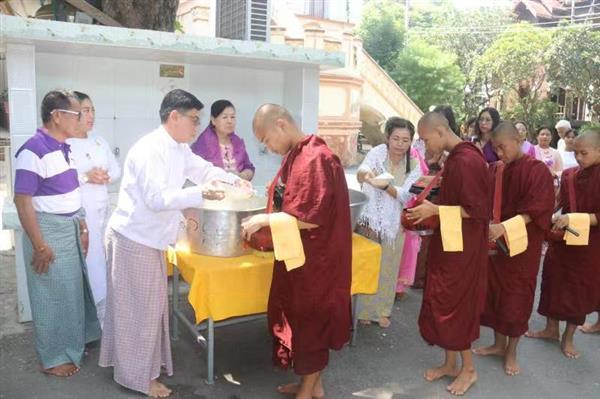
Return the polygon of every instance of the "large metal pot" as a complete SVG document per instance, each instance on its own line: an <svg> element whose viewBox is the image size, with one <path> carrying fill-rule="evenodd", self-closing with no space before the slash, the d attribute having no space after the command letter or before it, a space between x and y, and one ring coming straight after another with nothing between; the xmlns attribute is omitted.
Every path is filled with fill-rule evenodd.
<svg viewBox="0 0 600 399"><path fill-rule="evenodd" d="M266 197L253 197L249 199L239 200L205 201L203 208L192 208L182 211L186 220L187 243L193 252L204 255L222 257L237 257L248 253L252 250L246 247L241 236L241 223L244 218L257 214L266 212Z"/></svg>
<svg viewBox="0 0 600 399"><path fill-rule="evenodd" d="M351 189L349 189L351 217L352 224L352 228L353 232L356 227L357 222L360 215L364 206L365 206L368 201L368 197L363 192Z"/></svg>
<svg viewBox="0 0 600 399"><path fill-rule="evenodd" d="M194 208L186 209L183 213L186 220L185 226L188 245L191 251L203 255L222 257L237 257L248 253L252 250L247 247L241 237L241 223L244 218L257 214L265 212L266 206L266 197L253 197L243 200L205 201L203 208ZM351 216L353 229L361 211L368 199L364 193L354 190L349 190Z"/></svg>

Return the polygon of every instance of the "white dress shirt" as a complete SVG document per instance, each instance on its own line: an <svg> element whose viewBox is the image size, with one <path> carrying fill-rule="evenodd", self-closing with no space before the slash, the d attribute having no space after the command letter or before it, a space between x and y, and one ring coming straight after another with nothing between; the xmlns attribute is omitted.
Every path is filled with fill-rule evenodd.
<svg viewBox="0 0 600 399"><path fill-rule="evenodd" d="M166 132L165 127L161 126L136 142L127 155L124 166L117 206L109 222L109 228L138 243L155 249L164 250L176 240L178 228L182 218L181 210L192 207L201 207L203 203L202 192L202 185L212 180L217 179L232 183L240 178L214 166L209 162L194 154L187 143L178 143ZM199 186L182 188L187 178Z"/></svg>

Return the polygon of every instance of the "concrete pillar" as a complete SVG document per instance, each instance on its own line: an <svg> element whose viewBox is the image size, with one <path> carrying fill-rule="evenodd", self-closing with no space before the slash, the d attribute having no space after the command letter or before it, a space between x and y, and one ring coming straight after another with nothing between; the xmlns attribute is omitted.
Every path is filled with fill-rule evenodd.
<svg viewBox="0 0 600 399"><path fill-rule="evenodd" d="M317 132L318 124L319 94L319 70L317 66L310 68L297 68L285 71L284 102L284 106L289 110L296 121L305 133L312 134Z"/></svg>
<svg viewBox="0 0 600 399"><path fill-rule="evenodd" d="M362 79L348 74L322 72L320 80L319 134L327 143L332 150L341 160L345 167L357 164L357 143L358 133L362 125L360 118L360 92L363 83Z"/></svg>
<svg viewBox="0 0 600 399"><path fill-rule="evenodd" d="M26 44L7 44L6 49L7 83L9 99L9 119L11 135L11 160L14 160L16 152L26 140L34 134L37 126L36 93L35 60L35 46ZM15 257L17 285L18 321L23 322L31 321L32 317L26 279L22 245L23 231L15 228ZM14 162L11 162L11 180L14 181Z"/></svg>

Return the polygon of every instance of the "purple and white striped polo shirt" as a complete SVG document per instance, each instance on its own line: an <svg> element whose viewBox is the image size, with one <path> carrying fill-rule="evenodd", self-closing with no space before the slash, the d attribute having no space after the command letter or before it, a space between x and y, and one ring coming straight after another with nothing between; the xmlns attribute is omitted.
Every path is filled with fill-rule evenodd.
<svg viewBox="0 0 600 399"><path fill-rule="evenodd" d="M38 129L35 135L26 141L16 154L15 194L19 194L32 196L33 207L36 211L64 215L74 215L81 207L81 199L77 171L74 165L71 165L68 156L70 149L68 144L59 142L42 129Z"/></svg>

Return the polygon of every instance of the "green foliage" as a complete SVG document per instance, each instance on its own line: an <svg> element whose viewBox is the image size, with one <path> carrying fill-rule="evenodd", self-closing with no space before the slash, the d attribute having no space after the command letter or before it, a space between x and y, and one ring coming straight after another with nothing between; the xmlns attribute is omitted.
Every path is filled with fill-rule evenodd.
<svg viewBox="0 0 600 399"><path fill-rule="evenodd" d="M379 64L383 68L387 71L391 70L395 61L403 48L404 38L404 8L398 3L391 0L372 0L367 3L364 8L361 22L357 32L363 41L363 47Z"/></svg>
<svg viewBox="0 0 600 399"><path fill-rule="evenodd" d="M560 87L568 89L568 95L582 97L589 105L597 119L600 114L600 32L584 25L562 26L556 29L539 28L526 23L513 23L509 8L485 7L457 9L451 0L435 0L411 3L410 28L405 38L404 23L404 0L367 0L365 4L362 21L358 31L363 40L364 47L424 111L432 105L444 103L452 105L459 119L474 115L493 98L498 100L503 115L524 120L533 126L546 123L553 124L557 110L555 105L547 100L550 89Z"/></svg>
<svg viewBox="0 0 600 399"><path fill-rule="evenodd" d="M432 0L425 2L410 2L410 28L431 28L433 27L438 28L448 26L454 26L452 23L453 16L457 14L458 10L454 7L453 3L447 0Z"/></svg>
<svg viewBox="0 0 600 399"><path fill-rule="evenodd" d="M421 6L415 10L416 17L412 18L415 22L415 27L409 31L409 41L415 38L420 38L433 45L455 54L457 58L457 63L465 77L466 88L463 92L462 106L456 110L464 117L475 115L490 99L489 93L483 90L487 83L486 76L473 73L476 60L488 49L503 30L505 26L512 23L508 8L490 8L486 7L463 10L459 10L448 4L442 4L437 7Z"/></svg>
<svg viewBox="0 0 600 399"><path fill-rule="evenodd" d="M176 20L174 24L174 31L178 33L184 34L185 33L184 28L182 24L179 20Z"/></svg>
<svg viewBox="0 0 600 399"><path fill-rule="evenodd" d="M586 101L592 110L595 105L600 105L600 31L594 31L590 26L582 25L577 25L558 29L554 32L548 54L548 76L553 85L571 89L574 95Z"/></svg>
<svg viewBox="0 0 600 399"><path fill-rule="evenodd" d="M402 87L421 109L427 111L431 105L448 104L455 108L460 107L461 103L464 84L464 77L457 64L455 55L444 51L421 40L412 40L398 58L394 68L390 73L391 77Z"/></svg>
<svg viewBox="0 0 600 399"><path fill-rule="evenodd" d="M592 122L587 122L582 125L579 131L581 132L579 133L584 133L589 130L593 129L596 130L600 130L600 122L594 121L590 121Z"/></svg>
<svg viewBox="0 0 600 399"><path fill-rule="evenodd" d="M558 105L550 100L543 100L536 103L535 106L527 111L523 108L522 104L518 104L510 110L507 110L502 113L503 119L510 120L520 120L525 121L531 132L541 126L554 126L558 120L556 115L558 111Z"/></svg>
<svg viewBox="0 0 600 399"><path fill-rule="evenodd" d="M520 106L525 120L530 120L547 92L546 79L547 50L551 41L551 31L540 28L535 28L524 22L513 26L498 37L476 61L474 66L473 75L478 76L490 82L500 99L509 103L514 99Z"/></svg>
<svg viewBox="0 0 600 399"><path fill-rule="evenodd" d="M475 63L475 71L480 74L489 76L497 87L506 91L514 90L518 91L520 84L529 84L530 92L539 89L545 75L546 52L551 40L549 31L539 28L534 28L525 23L515 25L500 35Z"/></svg>

